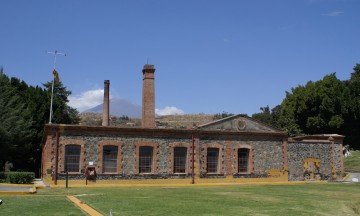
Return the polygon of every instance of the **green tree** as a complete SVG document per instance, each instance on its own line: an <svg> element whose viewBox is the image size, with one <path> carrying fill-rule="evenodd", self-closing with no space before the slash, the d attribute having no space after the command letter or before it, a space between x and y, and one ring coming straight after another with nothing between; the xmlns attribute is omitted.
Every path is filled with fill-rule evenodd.
<svg viewBox="0 0 360 216"><path fill-rule="evenodd" d="M27 157L28 153L32 147L32 137L37 133L32 126L33 122L32 113L27 104L23 102L21 95L27 89L27 85L15 79L8 79L8 77L3 74L3 69L0 72L0 126L1 154L2 164L6 160L10 160L14 163L15 167L26 167L28 161L24 161Z"/></svg>
<svg viewBox="0 0 360 216"><path fill-rule="evenodd" d="M350 144L351 148L360 149L360 132L359 134L360 128L360 64L356 64L353 69L353 73L351 73L351 78L345 82L349 90L350 99L347 104L348 106L348 111L345 117L345 129L343 133L346 137L345 136L345 141Z"/></svg>
<svg viewBox="0 0 360 216"><path fill-rule="evenodd" d="M216 120L228 117L235 115L234 114L223 111L222 113L218 113L213 116L213 120Z"/></svg>
<svg viewBox="0 0 360 216"><path fill-rule="evenodd" d="M44 89L40 87L28 86L25 82L13 77L9 78L5 75L2 68L0 68L0 158L0 165L3 165L6 160L12 161L15 167L32 171L38 172L41 160L41 142L43 134L44 124L48 123L49 117L51 89ZM75 124L79 122L79 116L77 110L67 105L67 97L72 92L65 90L67 89L60 83L54 87L54 116L53 123ZM50 82L44 85L49 85Z"/></svg>
<svg viewBox="0 0 360 216"><path fill-rule="evenodd" d="M256 119L273 127L278 128L280 129L281 127L280 123L279 125L279 120L281 112L281 106L279 105L275 106L271 111L268 105L266 107L262 107L260 108L261 112L259 113L255 113L251 116Z"/></svg>
<svg viewBox="0 0 360 216"><path fill-rule="evenodd" d="M53 114L52 123L65 124L77 124L81 121L80 120L79 114L77 110L67 105L68 101L69 103L68 97L71 93L72 92L66 89L66 88L61 81L59 82L55 82L54 86L53 107ZM48 82L44 84L43 84L48 94L48 99L50 102L52 86L52 82Z"/></svg>
<svg viewBox="0 0 360 216"><path fill-rule="evenodd" d="M290 135L300 135L303 133L307 134L330 133L338 133L342 130L344 123L344 116L347 112L347 105L349 98L349 92L343 82L337 79L335 73L326 76L321 80L314 82L309 81L305 86L300 86L293 88L291 93L287 92L286 97L281 104L282 108L280 120L280 124L284 127L288 129Z"/></svg>
<svg viewBox="0 0 360 216"><path fill-rule="evenodd" d="M262 107L260 108L261 112L260 113L256 113L252 115L252 117L264 123L270 124L271 126L272 122L272 118L270 109L268 105L266 107Z"/></svg>
<svg viewBox="0 0 360 216"><path fill-rule="evenodd" d="M349 144L353 148L360 149L360 64L356 64L349 80L341 81L337 78L335 73L327 75L321 80L314 82L310 81L304 86L299 86L291 89L291 92L286 92L286 96L280 105L270 111L269 107L262 107L260 113L255 113L253 117L278 128L282 128L286 130L290 136L297 136L307 134L330 134L335 133L345 135L344 143Z"/></svg>

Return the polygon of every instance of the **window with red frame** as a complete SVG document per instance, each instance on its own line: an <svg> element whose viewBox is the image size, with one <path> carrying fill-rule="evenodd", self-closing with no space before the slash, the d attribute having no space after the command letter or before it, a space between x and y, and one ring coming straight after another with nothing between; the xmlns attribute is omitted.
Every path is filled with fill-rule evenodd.
<svg viewBox="0 0 360 216"><path fill-rule="evenodd" d="M238 172L240 173L244 172L248 172L249 170L249 149L245 148L239 148L238 151Z"/></svg>
<svg viewBox="0 0 360 216"><path fill-rule="evenodd" d="M174 150L174 173L185 173L186 171L186 166L187 148L185 147L175 147Z"/></svg>
<svg viewBox="0 0 360 216"><path fill-rule="evenodd" d="M103 172L110 172L114 173L117 172L117 163L118 147L116 146L103 146Z"/></svg>
<svg viewBox="0 0 360 216"><path fill-rule="evenodd" d="M207 173L218 173L219 154L219 148L207 148Z"/></svg>
<svg viewBox="0 0 360 216"><path fill-rule="evenodd" d="M140 146L139 149L139 173L152 173L153 157L153 147L145 146Z"/></svg>
<svg viewBox="0 0 360 216"><path fill-rule="evenodd" d="M79 172L80 162L80 158L81 146L79 145L66 145L65 148L65 168L65 172Z"/></svg>

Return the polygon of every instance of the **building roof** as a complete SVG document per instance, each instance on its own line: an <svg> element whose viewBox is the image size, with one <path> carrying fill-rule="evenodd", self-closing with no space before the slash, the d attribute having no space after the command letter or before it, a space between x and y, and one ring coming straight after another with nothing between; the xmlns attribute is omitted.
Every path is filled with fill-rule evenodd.
<svg viewBox="0 0 360 216"><path fill-rule="evenodd" d="M343 140L345 137L345 136L337 134L315 134L313 135L308 135L295 137L289 138L289 141L328 141L343 142Z"/></svg>
<svg viewBox="0 0 360 216"><path fill-rule="evenodd" d="M239 115L235 115L224 118L204 124L198 126L198 129L205 130L210 130L231 131L237 131L258 132L265 132L284 133L284 131L278 129L268 125L255 119L243 114L237 114Z"/></svg>

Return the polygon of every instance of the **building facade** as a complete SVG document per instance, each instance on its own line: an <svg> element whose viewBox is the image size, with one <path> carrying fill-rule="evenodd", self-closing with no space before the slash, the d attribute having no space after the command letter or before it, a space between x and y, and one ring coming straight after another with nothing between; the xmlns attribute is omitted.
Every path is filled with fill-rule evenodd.
<svg viewBox="0 0 360 216"><path fill-rule="evenodd" d="M289 139L285 132L271 127L255 120L245 115L236 115L201 125L191 129L172 129L156 128L155 120L154 69L153 65L145 65L143 71L143 110L142 127L125 128L111 127L108 122L109 111L104 112L103 126L60 125L52 124L46 125L43 139L42 176L47 184L65 184L66 177L74 184L83 184L85 181L90 184L105 183L133 184L135 183L148 184L159 183L182 184L201 183L226 183L284 181L334 179L343 172L342 148L343 135L316 135ZM104 103L109 103L108 90L104 99ZM104 85L107 89L110 81L105 81Z"/></svg>

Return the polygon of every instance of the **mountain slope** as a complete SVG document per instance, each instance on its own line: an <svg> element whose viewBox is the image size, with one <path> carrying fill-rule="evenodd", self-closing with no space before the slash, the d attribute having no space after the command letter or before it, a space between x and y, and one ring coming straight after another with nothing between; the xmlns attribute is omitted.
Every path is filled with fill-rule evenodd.
<svg viewBox="0 0 360 216"><path fill-rule="evenodd" d="M141 106L134 103L130 101L124 99L112 98L114 99L110 99L110 115L119 116L127 116L131 118L141 118L141 114L142 110L141 111ZM103 111L103 103L99 105L94 107L90 109L84 111L81 113L86 113L90 112L97 113L102 113Z"/></svg>

